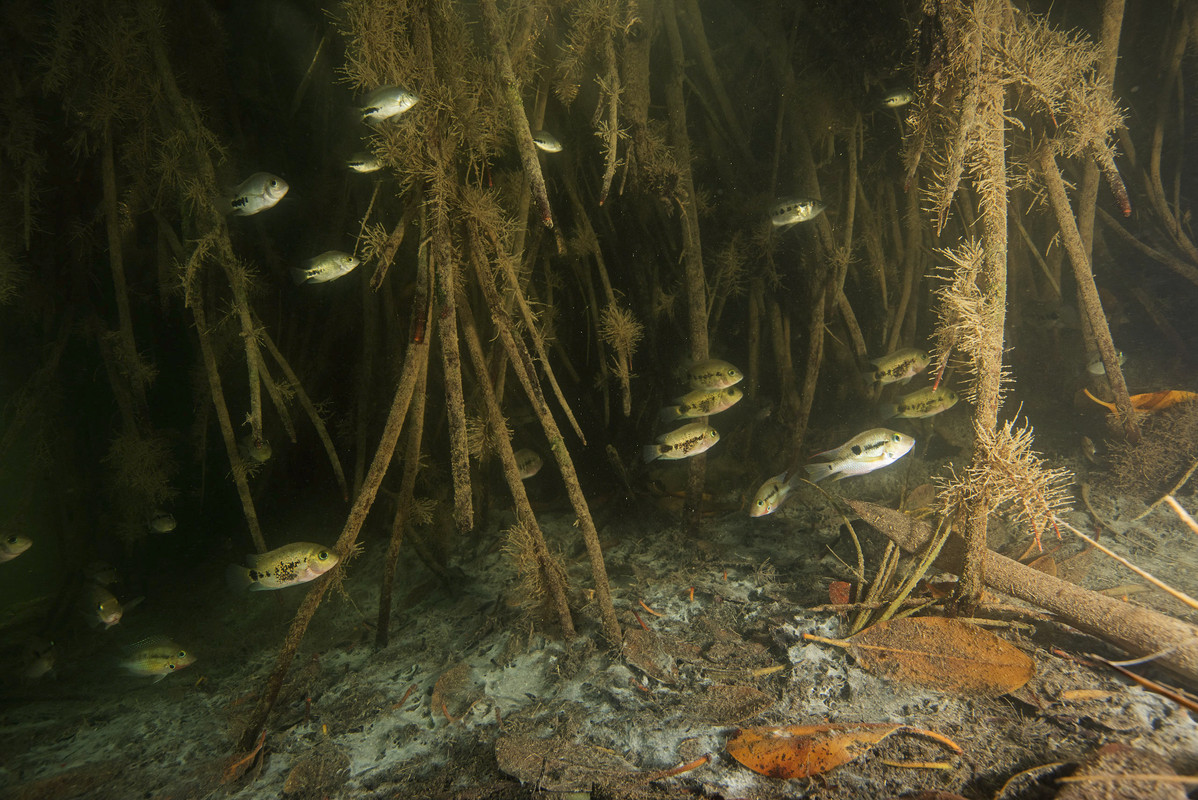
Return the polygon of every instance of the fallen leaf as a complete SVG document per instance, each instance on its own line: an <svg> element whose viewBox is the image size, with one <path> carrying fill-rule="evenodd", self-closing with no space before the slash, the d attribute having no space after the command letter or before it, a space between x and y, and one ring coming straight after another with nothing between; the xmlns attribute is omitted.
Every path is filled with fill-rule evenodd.
<svg viewBox="0 0 1198 800"><path fill-rule="evenodd" d="M884 739L897 732L932 737L959 753L960 749L955 743L933 732L896 724L878 723L846 723L797 726L767 726L739 729L726 744L727 753L750 770L769 777L786 779L807 777L823 773L863 756Z"/></svg>
<svg viewBox="0 0 1198 800"><path fill-rule="evenodd" d="M833 581L829 586L829 603L842 605L850 603L850 598L851 584L845 581Z"/></svg>
<svg viewBox="0 0 1198 800"><path fill-rule="evenodd" d="M1156 392L1131 395L1129 399L1133 408L1139 411L1148 413L1163 410L1178 404L1198 399L1198 393L1175 390L1165 390ZM1117 411L1116 404L1101 400L1090 393L1088 389L1084 389L1085 393L1096 403L1105 407L1112 411Z"/></svg>
<svg viewBox="0 0 1198 800"><path fill-rule="evenodd" d="M850 650L862 667L897 681L917 684L944 691L993 696L1004 694L1021 687L1034 676L1035 666L1031 658L1011 644L989 632L961 620L937 617L920 617L886 621L873 626L847 640Z"/></svg>
<svg viewBox="0 0 1198 800"><path fill-rule="evenodd" d="M1057 800L1104 800L1117 797L1123 800L1185 800L1186 792L1183 786L1176 782L1177 774L1165 759L1155 753L1112 742L1100 748L1080 763L1073 775L1057 780L1066 784L1057 795Z"/></svg>
<svg viewBox="0 0 1198 800"><path fill-rule="evenodd" d="M1029 563L1028 566L1041 572L1051 576L1056 577L1058 573L1057 564L1051 555L1043 555Z"/></svg>

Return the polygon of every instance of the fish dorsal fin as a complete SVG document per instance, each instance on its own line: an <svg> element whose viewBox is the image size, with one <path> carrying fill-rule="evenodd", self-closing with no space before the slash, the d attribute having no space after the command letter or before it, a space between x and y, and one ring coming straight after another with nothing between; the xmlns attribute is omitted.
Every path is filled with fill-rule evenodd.
<svg viewBox="0 0 1198 800"><path fill-rule="evenodd" d="M142 650L154 647L167 647L173 649L178 649L178 647L171 638L165 635L159 634L146 637L134 643L126 645L122 648L128 652Z"/></svg>

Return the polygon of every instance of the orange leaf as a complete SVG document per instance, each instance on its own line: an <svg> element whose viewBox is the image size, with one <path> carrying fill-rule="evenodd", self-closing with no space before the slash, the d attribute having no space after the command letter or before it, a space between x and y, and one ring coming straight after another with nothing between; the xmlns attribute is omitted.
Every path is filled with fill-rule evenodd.
<svg viewBox="0 0 1198 800"><path fill-rule="evenodd" d="M848 639L849 648L862 667L899 681L914 683L944 691L989 695L999 695L1018 689L1033 677L1035 669L1033 660L1013 645L985 630L960 620L936 617L921 617L892 620L875 625Z"/></svg>
<svg viewBox="0 0 1198 800"><path fill-rule="evenodd" d="M768 726L740 729L728 741L726 749L735 760L757 773L776 778L802 778L823 773L859 758L888 736L897 732L929 736L960 753L960 749L955 743L933 732L896 724L876 723L847 723L776 727Z"/></svg>
<svg viewBox="0 0 1198 800"><path fill-rule="evenodd" d="M829 586L829 599L831 603L841 605L850 603L850 595L851 585L845 581L833 581Z"/></svg>
<svg viewBox="0 0 1198 800"><path fill-rule="evenodd" d="M1129 399L1134 409L1147 413L1163 410L1178 404L1198 399L1198 393L1176 390L1166 390L1156 392L1131 395ZM1088 389L1084 389L1085 394L1093 401L1107 408L1113 412L1116 411L1116 405L1099 399L1092 394Z"/></svg>

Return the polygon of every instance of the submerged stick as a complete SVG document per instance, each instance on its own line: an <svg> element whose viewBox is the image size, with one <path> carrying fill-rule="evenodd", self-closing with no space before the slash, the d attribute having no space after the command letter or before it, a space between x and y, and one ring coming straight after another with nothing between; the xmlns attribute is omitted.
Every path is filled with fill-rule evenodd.
<svg viewBox="0 0 1198 800"><path fill-rule="evenodd" d="M1054 613L1064 622L1093 636L1116 645L1136 657L1162 653L1154 662L1192 681L1198 681L1198 627L1166 615L1082 588L1016 562L987 549L984 553L985 585ZM909 552L919 552L932 540L933 528L925 522L914 519L901 512L863 501L845 501L868 523ZM938 568L961 574L965 544L955 536L949 539L936 563Z"/></svg>
<svg viewBox="0 0 1198 800"><path fill-rule="evenodd" d="M373 503L391 460L416 384L422 361L428 358L428 343L411 343L408 348L390 411L373 460L338 540L332 548L342 558L334 570L344 569L347 557L354 549L363 523ZM298 609L289 629L271 674L239 740L239 750L246 751L251 749L259 731L265 728L268 717L308 626L330 584L329 576L315 582Z"/></svg>
<svg viewBox="0 0 1198 800"><path fill-rule="evenodd" d="M558 465L587 548L604 634L613 645L622 641L622 633L615 611L599 538L573 462L559 429L550 412L532 366L532 360L522 340L514 336L510 319L503 309L492 270L482 247L481 238L473 222L468 220L471 260L502 344L508 352L512 367L549 441L551 450Z"/></svg>
<svg viewBox="0 0 1198 800"><path fill-rule="evenodd" d="M520 157L533 194L537 201L542 221L547 228L553 228L553 219L544 179L521 96L519 84L515 75L507 45L504 41L498 13L494 0L480 0L479 4L485 36L489 41L502 86Z"/></svg>

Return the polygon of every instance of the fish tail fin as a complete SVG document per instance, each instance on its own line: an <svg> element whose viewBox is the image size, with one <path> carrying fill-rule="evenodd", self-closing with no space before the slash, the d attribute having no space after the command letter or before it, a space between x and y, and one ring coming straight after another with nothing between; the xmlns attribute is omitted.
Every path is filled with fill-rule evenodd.
<svg viewBox="0 0 1198 800"><path fill-rule="evenodd" d="M671 405L663 408L659 413L659 421L666 423L672 422L680 419L683 415L683 411L681 405Z"/></svg>
<svg viewBox="0 0 1198 800"><path fill-rule="evenodd" d="M806 465L806 470L810 481L816 483L832 474L833 474L833 464L829 463L821 463L819 464L810 464Z"/></svg>
<svg viewBox="0 0 1198 800"><path fill-rule="evenodd" d="M293 280L296 285L300 285L306 282L308 277L306 270L298 268L291 268L290 272Z"/></svg>
<svg viewBox="0 0 1198 800"><path fill-rule="evenodd" d="M660 447L657 443L652 445L645 445L642 449L643 460L647 463L651 462L659 458L662 454Z"/></svg>
<svg viewBox="0 0 1198 800"><path fill-rule="evenodd" d="M878 382L877 370L866 370L859 373L866 384L872 385Z"/></svg>
<svg viewBox="0 0 1198 800"><path fill-rule="evenodd" d="M236 564L230 564L226 570L226 582L231 589L239 591L251 588L255 582L252 577L250 569Z"/></svg>
<svg viewBox="0 0 1198 800"><path fill-rule="evenodd" d="M879 407L880 415L882 419L890 419L894 417L898 414L898 406L895 404L885 404Z"/></svg>

